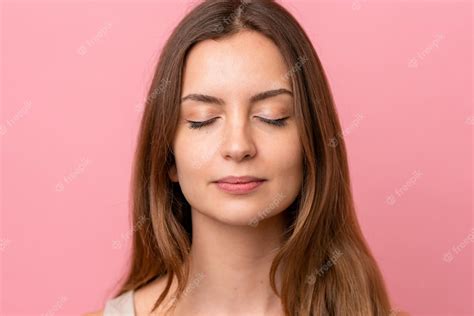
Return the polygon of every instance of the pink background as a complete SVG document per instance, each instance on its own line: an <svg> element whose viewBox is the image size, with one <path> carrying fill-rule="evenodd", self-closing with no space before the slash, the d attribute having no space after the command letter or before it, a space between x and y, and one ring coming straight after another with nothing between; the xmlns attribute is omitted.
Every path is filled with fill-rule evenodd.
<svg viewBox="0 0 474 316"><path fill-rule="evenodd" d="M1 155L1 315L75 315L99 309L112 292L126 265L131 229L128 222L127 203L132 155L141 109L155 63L164 42L172 29L197 1L97 1L93 2L25 1L4 1L1 8L1 106L0 129ZM385 276L390 293L397 306L416 315L473 315L472 141L474 122L472 108L472 4L468 1L282 1L308 31L328 75L347 141L355 199L364 232Z"/></svg>

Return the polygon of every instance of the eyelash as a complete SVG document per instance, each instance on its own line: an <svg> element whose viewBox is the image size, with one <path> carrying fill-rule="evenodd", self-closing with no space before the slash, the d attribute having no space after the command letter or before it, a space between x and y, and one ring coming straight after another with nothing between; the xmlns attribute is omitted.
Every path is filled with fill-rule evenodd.
<svg viewBox="0 0 474 316"><path fill-rule="evenodd" d="M268 124L278 127L282 127L286 125L287 124L286 120L290 117L286 117L274 120L271 120L259 117L260 120ZM214 118L209 120L201 122L193 121L186 121L189 123L189 127L192 129L199 129L206 126L210 125L218 118Z"/></svg>

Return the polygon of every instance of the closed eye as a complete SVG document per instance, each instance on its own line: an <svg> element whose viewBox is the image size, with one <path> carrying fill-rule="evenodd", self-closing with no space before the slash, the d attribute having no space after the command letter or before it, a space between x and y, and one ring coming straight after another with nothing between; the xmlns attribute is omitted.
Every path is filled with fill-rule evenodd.
<svg viewBox="0 0 474 316"><path fill-rule="evenodd" d="M285 126L287 122L285 121L290 117L286 117L274 120L267 119L259 117L260 120L266 123L280 127Z"/></svg>
<svg viewBox="0 0 474 316"><path fill-rule="evenodd" d="M218 117L205 121L193 121L187 120L188 124L189 122L189 127L192 129L199 129L205 126L212 124L217 118Z"/></svg>
<svg viewBox="0 0 474 316"><path fill-rule="evenodd" d="M218 117L205 121L194 121L186 120L189 124L189 128L194 129L199 129L206 126L211 125L214 121L218 119ZM260 117L258 117L260 120L270 125L271 125L278 127L282 127L284 126L288 123L286 122L289 117L279 118L281 119L272 120Z"/></svg>

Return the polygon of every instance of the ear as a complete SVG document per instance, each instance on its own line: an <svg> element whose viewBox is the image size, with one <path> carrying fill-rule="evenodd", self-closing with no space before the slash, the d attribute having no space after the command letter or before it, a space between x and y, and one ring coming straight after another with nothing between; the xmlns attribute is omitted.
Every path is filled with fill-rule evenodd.
<svg viewBox="0 0 474 316"><path fill-rule="evenodd" d="M173 164L168 172L169 178L174 182L179 182L177 172L176 164Z"/></svg>

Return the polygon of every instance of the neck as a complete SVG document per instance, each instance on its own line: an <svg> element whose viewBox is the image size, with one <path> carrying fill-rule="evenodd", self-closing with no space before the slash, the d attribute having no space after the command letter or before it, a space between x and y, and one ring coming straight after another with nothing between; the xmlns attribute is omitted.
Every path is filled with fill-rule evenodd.
<svg viewBox="0 0 474 316"><path fill-rule="evenodd" d="M194 314L204 314L212 310L212 314L227 315L279 315L281 308L280 299L273 291L270 285L269 274L272 262L281 244L284 227L283 215L281 214L266 219L254 227L249 225L239 226L229 225L218 221L194 210L192 214L193 236L189 262L190 272L187 286L180 304L182 310L191 308ZM277 289L280 290L280 278L278 268L276 278Z"/></svg>

